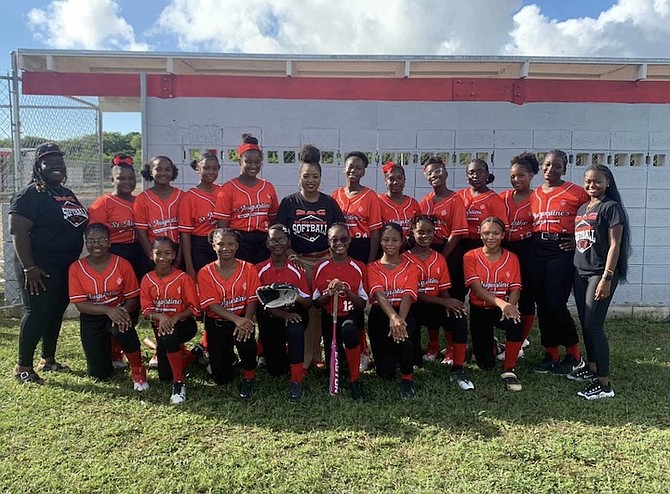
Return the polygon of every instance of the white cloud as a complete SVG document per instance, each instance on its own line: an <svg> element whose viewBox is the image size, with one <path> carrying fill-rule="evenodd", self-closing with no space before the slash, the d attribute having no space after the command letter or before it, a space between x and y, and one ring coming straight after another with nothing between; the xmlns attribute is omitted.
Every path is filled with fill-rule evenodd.
<svg viewBox="0 0 670 494"><path fill-rule="evenodd" d="M33 9L28 12L28 26L34 34L35 38L43 42L50 47L61 49L85 49L100 50L104 49L121 50L149 50L148 45L136 41L133 27L119 14L120 9L117 2L110 0L55 0L43 9Z"/></svg>

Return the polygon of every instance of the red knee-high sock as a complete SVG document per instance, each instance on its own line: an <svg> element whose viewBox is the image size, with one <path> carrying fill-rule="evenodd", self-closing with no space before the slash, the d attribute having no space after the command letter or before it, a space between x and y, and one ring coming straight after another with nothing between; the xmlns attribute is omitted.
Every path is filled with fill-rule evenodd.
<svg viewBox="0 0 670 494"><path fill-rule="evenodd" d="M453 367L463 367L465 362L466 352L466 343L453 343Z"/></svg>
<svg viewBox="0 0 670 494"><path fill-rule="evenodd" d="M131 368L140 367L142 367L142 364L140 351L139 349L134 352L130 353L126 353L126 356Z"/></svg>
<svg viewBox="0 0 670 494"><path fill-rule="evenodd" d="M426 350L426 354L432 355L436 355L439 351L439 328L428 328L428 345Z"/></svg>
<svg viewBox="0 0 670 494"><path fill-rule="evenodd" d="M304 375L304 370L301 362L296 364L290 364L290 378L292 382L297 382L302 383Z"/></svg>
<svg viewBox="0 0 670 494"><path fill-rule="evenodd" d="M406 380L406 381L414 379L413 378L413 374L401 374L401 380Z"/></svg>
<svg viewBox="0 0 670 494"><path fill-rule="evenodd" d="M534 315L522 315L523 337L524 339L528 339L529 336L533 326L535 317Z"/></svg>
<svg viewBox="0 0 670 494"><path fill-rule="evenodd" d="M258 337L256 344L256 355L258 356L262 356L264 352L263 347L262 340L259 338Z"/></svg>
<svg viewBox="0 0 670 494"><path fill-rule="evenodd" d="M352 349L345 349L346 356L349 370L350 378L350 382L356 381L360 379L360 364L361 346L360 344Z"/></svg>
<svg viewBox="0 0 670 494"><path fill-rule="evenodd" d="M186 349L183 343L180 347L180 352L182 360L182 368L186 368L197 360L197 357L193 353Z"/></svg>
<svg viewBox="0 0 670 494"><path fill-rule="evenodd" d="M173 382L183 382L183 359L181 350L176 352L171 352L166 354L173 376Z"/></svg>
<svg viewBox="0 0 670 494"><path fill-rule="evenodd" d="M202 347L206 350L208 349L207 336L207 332L208 331L204 330L203 331L200 343Z"/></svg>
<svg viewBox="0 0 670 494"><path fill-rule="evenodd" d="M246 380L253 380L257 377L256 376L255 370L245 370L243 374L243 378Z"/></svg>
<svg viewBox="0 0 670 494"><path fill-rule="evenodd" d="M359 331L358 335L359 337L360 353L368 355L368 347L366 333L364 328L360 328Z"/></svg>
<svg viewBox="0 0 670 494"><path fill-rule="evenodd" d="M113 362L118 361L122 361L123 357L123 351L121 346L116 338L110 335L111 345L111 361Z"/></svg>
<svg viewBox="0 0 670 494"><path fill-rule="evenodd" d="M559 348L557 347L545 347L545 353L549 355L554 361L559 361L560 359Z"/></svg>
<svg viewBox="0 0 670 494"><path fill-rule="evenodd" d="M508 340L505 344L505 356L504 363L503 367L505 371L513 369L515 367L518 357L519 352L524 341L512 342Z"/></svg>
<svg viewBox="0 0 670 494"><path fill-rule="evenodd" d="M578 361L581 359L581 355L579 345L578 343L566 347L566 350L567 354L571 355L574 359Z"/></svg>

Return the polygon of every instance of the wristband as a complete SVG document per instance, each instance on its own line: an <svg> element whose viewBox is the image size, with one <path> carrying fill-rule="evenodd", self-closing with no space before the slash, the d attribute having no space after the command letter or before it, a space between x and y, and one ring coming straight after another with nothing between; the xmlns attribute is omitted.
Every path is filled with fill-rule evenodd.
<svg viewBox="0 0 670 494"><path fill-rule="evenodd" d="M37 265L33 265L31 266L23 269L24 274L26 274L36 268L37 268Z"/></svg>
<svg viewBox="0 0 670 494"><path fill-rule="evenodd" d="M607 272L606 272L601 276L601 280L602 279L606 281L611 281L613 277L612 274L607 274Z"/></svg>

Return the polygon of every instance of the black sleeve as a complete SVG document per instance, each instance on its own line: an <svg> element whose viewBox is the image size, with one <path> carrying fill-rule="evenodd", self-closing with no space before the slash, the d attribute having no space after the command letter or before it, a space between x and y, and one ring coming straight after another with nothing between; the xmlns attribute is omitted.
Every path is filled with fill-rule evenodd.
<svg viewBox="0 0 670 494"><path fill-rule="evenodd" d="M337 222L344 223L345 219L340 207L339 206L336 200L330 196L326 196L330 202L331 204L331 208L333 212L333 222Z"/></svg>
<svg viewBox="0 0 670 494"><path fill-rule="evenodd" d="M15 213L28 219L35 223L40 213L40 195L33 186L31 186L18 192L12 197L9 210L9 214Z"/></svg>
<svg viewBox="0 0 670 494"><path fill-rule="evenodd" d="M613 201L606 210L604 215L608 223L608 227L611 228L625 222L625 216L621 207L619 203Z"/></svg>

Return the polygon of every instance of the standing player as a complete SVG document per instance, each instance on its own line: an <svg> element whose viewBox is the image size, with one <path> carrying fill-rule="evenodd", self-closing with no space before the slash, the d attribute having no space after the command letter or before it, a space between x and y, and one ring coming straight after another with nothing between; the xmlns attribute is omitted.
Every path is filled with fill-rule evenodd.
<svg viewBox="0 0 670 494"><path fill-rule="evenodd" d="M89 375L98 379L108 379L112 374L110 334L115 336L121 345L131 366L131 374L135 390L142 392L149 388L145 368L141 362L139 339L129 314L138 307L139 286L131 265L128 261L109 252L110 229L105 224L93 223L87 227L84 236L89 255L73 263L69 269L69 288L70 302L76 306L80 313L80 333Z"/></svg>
<svg viewBox="0 0 670 494"><path fill-rule="evenodd" d="M166 237L157 237L152 244L152 260L156 268L141 280L141 307L143 316L150 322L157 337L157 348L159 379L173 382L170 400L171 404L181 404L186 398L186 387L184 381L184 369L193 358L189 352L182 352L182 345L193 338L197 332L197 324L195 318L200 312L194 279L184 272L173 267L177 249L173 241Z"/></svg>
<svg viewBox="0 0 670 494"><path fill-rule="evenodd" d="M430 248L434 237L435 221L431 216L420 215L413 218L410 223L415 246L406 254L420 268L420 275L417 302L411 306L417 324L413 343L421 349L421 341L420 326L427 326L429 333L429 347L426 355L438 353L438 332L440 326L452 333L453 349L453 366L450 380L464 390L474 389L474 385L467 376L464 366L466 356L467 332L466 312L462 301L451 297L449 290L451 286L447 265L444 257Z"/></svg>
<svg viewBox="0 0 670 494"><path fill-rule="evenodd" d="M296 261L302 265L310 281L313 277L314 267L323 260L330 258L327 231L335 222L344 222L344 216L336 201L330 196L319 191L322 174L320 162L321 154L319 149L309 144L303 147L299 155L301 163L299 174L299 191L282 199L277 215L277 222L286 225L291 233L291 249ZM304 336L305 340L304 359L303 366L306 371L314 363L318 365L325 365L321 359L321 309L313 307L309 311L309 321Z"/></svg>
<svg viewBox="0 0 670 494"><path fill-rule="evenodd" d="M587 168L584 177L584 187L590 198L589 202L581 206L575 219L575 230L576 248L574 259L576 270L574 293L587 351L588 367L566 375L569 379L579 381L591 381L585 389L577 393L580 397L590 400L613 397L614 393L609 378L609 344L603 327L609 305L619 282L626 282L630 237L628 221L615 180L608 167L601 165L594 165Z"/></svg>
<svg viewBox="0 0 670 494"><path fill-rule="evenodd" d="M260 306L257 314L259 329L259 337L262 341L267 371L272 376L284 375L290 370L289 403L296 403L303 397L303 388L304 334L308 320L307 310L312 306L311 292L305 271L289 260L287 251L291 246L289 229L281 223L270 226L266 243L271 253L271 258L257 266L261 285L269 285L275 283L289 283L299 290L299 298L294 306L288 307L265 309Z"/></svg>
<svg viewBox="0 0 670 494"><path fill-rule="evenodd" d="M210 242L217 255L217 260L203 267L197 274L197 281L201 308L205 310L205 327L208 339L209 360L215 384L222 385L232 381L234 374L234 368L230 358L234 345L237 349L244 371L240 397L244 399L251 398L255 392L256 384L256 344L253 319L257 305L256 289L259 285L258 273L253 264L234 258L239 246L239 233L233 230L222 228L218 228L209 233Z"/></svg>
<svg viewBox="0 0 670 494"><path fill-rule="evenodd" d="M372 349L378 375L385 379L393 379L398 365L401 374L400 397L413 399L416 395L413 379L413 367L414 361L413 344L414 320L410 312L411 306L417 299L419 281L421 274L415 263L401 253L404 242L403 230L397 223L388 223L381 229L381 246L383 253L381 259L368 265L368 290L372 303L368 324Z"/></svg>
<svg viewBox="0 0 670 494"><path fill-rule="evenodd" d="M533 289L537 306L537 312L542 344L545 349L545 358L534 368L537 373L551 372L560 375L565 375L583 368L585 364L581 357L576 326L567 307L567 302L574 283L574 270L573 261L575 245L574 237L575 219L577 211L581 205L590 200L583 188L562 179L567 169L568 157L563 151L555 150L546 154L541 167L544 183L531 194L530 203L533 216L532 239L532 267ZM566 355L560 362L559 345L566 347Z"/></svg>
<svg viewBox="0 0 670 494"><path fill-rule="evenodd" d="M322 308L322 326L326 357L326 361L330 362L333 320L332 313L336 309L336 334L338 352L343 345L349 372L351 398L357 402L363 402L366 398L360 375L360 366L361 346L358 333L364 326L364 317L363 310L368 299L364 286L366 265L349 257L348 250L351 240L347 226L341 223L334 223L328 230L328 240L332 258L322 262L314 269L313 290L313 299L316 307ZM333 308L335 291L338 293L338 306Z"/></svg>
<svg viewBox="0 0 670 494"><path fill-rule="evenodd" d="M256 138L248 134L242 134L242 143L238 148L238 153L241 172L239 176L225 183L220 190L216 205L215 217L219 227L233 229L240 233L239 249L237 257L242 260L256 264L269 258L270 254L265 243L268 228L275 220L278 207L278 198L274 187L269 181L258 178L262 165L263 155Z"/></svg>
<svg viewBox="0 0 670 494"><path fill-rule="evenodd" d="M468 251L464 256L464 269L467 285L470 289L470 329L472 336L474 353L479 367L486 370L493 369L495 362L492 350L494 343L493 328L497 327L506 331L505 356L501 378L508 390L519 391L523 388L514 369L523 340L523 333L520 314L517 307L521 289L521 272L516 255L502 248L501 243L505 233L505 223L497 217L488 217L480 223L480 235L483 242L483 247Z"/></svg>
<svg viewBox="0 0 670 494"><path fill-rule="evenodd" d="M485 218L493 216L502 220L507 226L507 215L503 201L497 193L489 189L488 184L492 183L495 178L493 174L489 173L488 165L483 159L474 159L467 165L466 177L470 187L459 191L465 205L468 228L468 238L461 242L465 252L483 245L479 234L480 222Z"/></svg>
<svg viewBox="0 0 670 494"><path fill-rule="evenodd" d="M519 307L522 319L524 338L524 347L529 344L528 338L534 322L535 306L531 280L532 270L531 261L532 257L531 240L532 222L532 213L530 205L531 188L532 180L539 170L539 164L534 154L526 152L512 158L509 174L513 189L504 191L501 196L505 206L509 223L509 227L505 237L504 247L517 255L520 263L523 289L520 296Z"/></svg>
<svg viewBox="0 0 670 494"><path fill-rule="evenodd" d="M392 162L387 162L381 169L384 175L387 191L385 194L379 194L382 222L385 224L391 222L397 223L402 227L405 237L409 238L411 235L410 220L421 213L421 209L419 204L414 198L403 193L406 179L404 167Z"/></svg>

